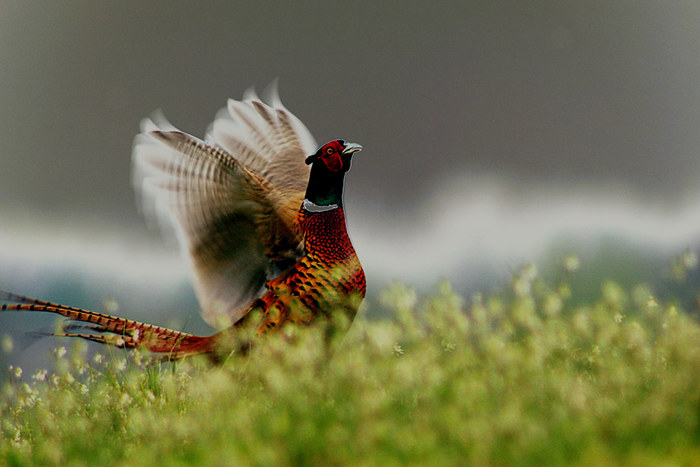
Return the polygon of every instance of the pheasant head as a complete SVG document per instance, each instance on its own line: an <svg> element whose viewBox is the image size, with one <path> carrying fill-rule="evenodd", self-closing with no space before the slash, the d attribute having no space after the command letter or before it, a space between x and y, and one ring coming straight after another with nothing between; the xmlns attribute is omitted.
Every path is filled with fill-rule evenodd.
<svg viewBox="0 0 700 467"><path fill-rule="evenodd" d="M324 145L314 154L306 158L306 164L312 164L305 198L309 202L319 206L342 206L343 189L345 175L350 168L353 154L362 150L362 146L355 143L347 143L342 140L334 140Z"/></svg>

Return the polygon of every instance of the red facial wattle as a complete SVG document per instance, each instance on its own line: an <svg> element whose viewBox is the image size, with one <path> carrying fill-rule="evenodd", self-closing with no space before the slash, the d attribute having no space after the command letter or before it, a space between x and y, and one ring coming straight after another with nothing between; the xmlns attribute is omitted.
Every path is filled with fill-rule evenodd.
<svg viewBox="0 0 700 467"><path fill-rule="evenodd" d="M325 146L321 151L320 159L330 171L336 172L342 170L344 165L341 155L341 151L343 150L343 145L338 141L332 141Z"/></svg>
<svg viewBox="0 0 700 467"><path fill-rule="evenodd" d="M338 152L334 152L334 153L326 156L322 158L322 160L328 169L335 172L341 170L343 166L342 158Z"/></svg>

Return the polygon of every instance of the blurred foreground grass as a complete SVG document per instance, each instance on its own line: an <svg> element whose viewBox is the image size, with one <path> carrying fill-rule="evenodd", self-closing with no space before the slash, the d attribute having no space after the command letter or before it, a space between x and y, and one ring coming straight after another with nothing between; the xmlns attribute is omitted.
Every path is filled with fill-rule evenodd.
<svg viewBox="0 0 700 467"><path fill-rule="evenodd" d="M121 352L87 361L80 346L68 351L56 349L57 374L22 375L18 368L10 368L13 381L3 386L0 402L0 463L11 465L305 465L577 464L582 465L621 464L652 465L695 464L700 455L700 328L693 309L682 311L673 302L661 302L643 285L628 291L611 282L602 283L600 296L591 303L573 305L567 282L548 284L530 267L515 275L509 288L487 297L476 295L468 301L454 294L448 284L441 284L434 295L421 300L412 289L397 283L382 293L382 304L396 310L396 319L369 322L359 318L343 341L327 343L323 326L298 331L293 344L272 337L246 356L232 355L223 367L211 367L199 359L172 365L146 364L138 354L128 358Z"/></svg>

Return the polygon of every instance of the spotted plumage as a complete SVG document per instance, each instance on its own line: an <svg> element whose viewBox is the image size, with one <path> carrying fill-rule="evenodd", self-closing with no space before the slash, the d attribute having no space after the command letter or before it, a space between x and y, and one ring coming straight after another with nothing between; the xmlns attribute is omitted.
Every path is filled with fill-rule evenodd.
<svg viewBox="0 0 700 467"><path fill-rule="evenodd" d="M259 309L263 314L263 319L257 330L260 334L289 321L298 324L309 324L319 312L343 310L353 318L356 311L357 300L364 297L366 289L365 276L345 228L345 219L343 209L338 207L328 211L312 212L302 209L299 214L298 223L305 234L306 253L290 270L267 283L268 292L254 304L251 309Z"/></svg>
<svg viewBox="0 0 700 467"><path fill-rule="evenodd" d="M288 324L308 325L321 315L344 314L352 320L366 291L365 275L347 233L343 203L344 180L353 156L362 146L340 140L332 141L319 148L304 125L282 105L275 93L270 104L264 103L250 91L242 101L230 100L227 108L219 113L203 141L180 131L159 116L143 121L141 134L136 137L133 152L135 186L143 201L143 213L176 237L190 263L195 288L205 320L225 329L211 336L197 336L173 330L0 291L0 301L16 303L0 305L1 311L53 312L69 319L57 335L82 338L119 347L140 348L171 359L202 353L215 356L218 348L231 338L230 329L251 324L258 335L277 330Z"/></svg>

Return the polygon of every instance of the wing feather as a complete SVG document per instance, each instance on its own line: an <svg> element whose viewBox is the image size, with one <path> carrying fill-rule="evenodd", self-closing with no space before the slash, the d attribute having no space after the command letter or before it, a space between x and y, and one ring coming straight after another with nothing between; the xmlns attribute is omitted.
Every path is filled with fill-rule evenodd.
<svg viewBox="0 0 700 467"><path fill-rule="evenodd" d="M316 143L307 128L283 106L275 94L270 105L263 102L252 92L248 92L244 101L230 100L227 108L220 111L209 129L206 142L178 130L159 115L142 122L142 133L135 138L133 154L135 187L141 199L144 215L174 233L191 263L194 286L206 321L213 325L226 325L241 318L249 303L258 296L272 272L279 272L295 262L302 254L302 239L296 225L296 218L308 180L309 169L304 162L305 157L314 152Z"/></svg>

